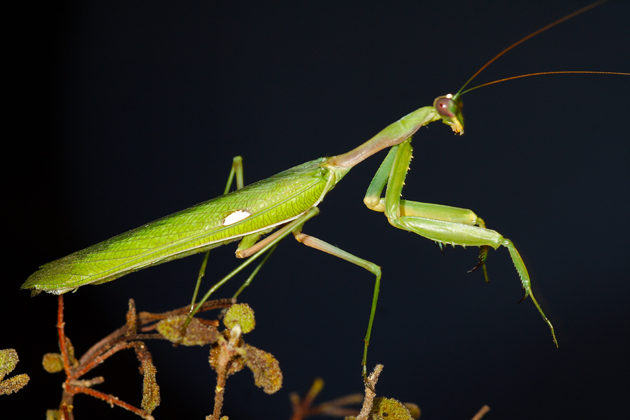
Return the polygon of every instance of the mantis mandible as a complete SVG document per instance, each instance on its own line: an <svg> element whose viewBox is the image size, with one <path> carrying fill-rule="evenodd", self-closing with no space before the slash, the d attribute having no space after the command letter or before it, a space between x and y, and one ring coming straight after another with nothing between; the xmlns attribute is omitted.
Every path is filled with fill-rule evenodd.
<svg viewBox="0 0 630 420"><path fill-rule="evenodd" d="M485 223L470 210L402 200L400 194L411 156L411 138L420 127L439 120L452 127L456 134L464 134L460 95L437 97L432 106L422 107L387 127L367 142L348 153L308 162L264 180L158 220L48 264L28 278L21 288L58 294L73 290L83 285L104 283L147 267L208 250L240 239L237 257L259 256L289 234L306 245L332 254L369 270L376 278L363 359L364 366L377 302L381 273L378 266L301 232L303 224L318 213L317 206L352 167L385 148L391 148L370 186L365 199L367 207L384 213L392 225L444 244L481 246L480 266L484 266L487 247L507 247L525 290L525 297L530 296L553 332L553 327L532 296L528 272L513 243L496 232L485 227ZM221 284L223 279L204 296L202 302ZM264 240L259 240L261 235L277 230ZM250 259L236 270L242 269L254 259ZM380 196L387 185L385 197Z"/></svg>

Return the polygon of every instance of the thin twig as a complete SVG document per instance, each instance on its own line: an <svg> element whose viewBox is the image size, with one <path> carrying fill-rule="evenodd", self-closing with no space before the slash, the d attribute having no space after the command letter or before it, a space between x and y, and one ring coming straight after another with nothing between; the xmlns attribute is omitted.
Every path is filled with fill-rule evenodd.
<svg viewBox="0 0 630 420"><path fill-rule="evenodd" d="M362 408L359 414L356 418L356 420L367 420L370 413L372 409L374 399L376 395L375 388L379 376L383 369L383 365L377 364L373 372L369 376L367 381L365 385L365 397Z"/></svg>
<svg viewBox="0 0 630 420"><path fill-rule="evenodd" d="M64 369L66 376L71 376L71 371L67 349L66 342L65 330L64 315L63 317L64 309L63 294L58 295L57 331L58 329L60 351L62 358Z"/></svg>
<svg viewBox="0 0 630 420"><path fill-rule="evenodd" d="M138 415L147 420L153 420L154 418L143 410L138 408L119 399L115 396L97 391L91 388L81 387L74 387L75 393L81 393L89 395L102 400L110 404L111 406L116 405L120 407L128 410Z"/></svg>
<svg viewBox="0 0 630 420"><path fill-rule="evenodd" d="M101 353L103 348L110 346L112 342L114 342L126 334L127 330L127 325L119 328L114 331L95 344L87 351L84 354L79 361L80 365L84 364L95 357L99 353Z"/></svg>
<svg viewBox="0 0 630 420"><path fill-rule="evenodd" d="M313 402L324 386L324 381L320 378L316 378L303 400L297 393L291 393L290 398L293 409L293 414L290 420L302 420L308 417L322 415L340 417L356 416L360 411L355 408L349 408L344 406L362 403L364 395L358 393L349 395L322 403L316 406L312 406Z"/></svg>
<svg viewBox="0 0 630 420"><path fill-rule="evenodd" d="M217 384L215 389L214 410L211 419L214 420L219 420L222 409L226 383L228 366L234 355L234 351L230 347L230 343L225 340L220 341L221 350L217 362L216 372L217 374Z"/></svg>
<svg viewBox="0 0 630 420"><path fill-rule="evenodd" d="M119 351L125 349L134 347L134 342L119 342L104 353L99 356L94 358L88 363L82 366L75 371L72 376L78 378L82 376L91 370L95 368L104 362L108 358Z"/></svg>
<svg viewBox="0 0 630 420"><path fill-rule="evenodd" d="M155 328L151 326L147 327L147 324L164 319L188 314L190 310L190 305L185 305L187 306L170 311L157 314L148 312L141 312L137 315L141 325L147 330ZM198 311L197 313L221 308L226 308L231 306L237 301L234 299L219 299L211 301L205 302Z"/></svg>
<svg viewBox="0 0 630 420"><path fill-rule="evenodd" d="M100 399L112 405L116 405L132 412L147 420L153 419L149 412L120 400L115 396L94 390L90 387L103 382L103 378L99 377L88 380L80 380L82 376L101 364L115 353L125 349L134 348L140 361L144 366L145 356L150 357L142 340L151 339L167 339L160 334L154 333L139 333L135 331L149 331L155 329L157 321L179 315L186 315L190 309L189 305L175 310L160 314L155 314L143 312L136 316L135 305L131 300L125 325L117 329L93 345L80 359L77 363L73 355L71 364L70 350L71 343L65 334L63 294L58 296L57 326L60 351L66 378L63 384L63 394L59 409L61 418L65 420L73 420L72 406L75 395L81 393ZM203 303L201 311L228 307L235 303L235 299L222 299ZM217 396L221 402L218 406L219 412L221 408L223 392L228 365L226 365L222 383L217 385ZM218 321L203 320L199 319L202 323L218 325Z"/></svg>
<svg viewBox="0 0 630 420"><path fill-rule="evenodd" d="M484 405L471 420L479 420L483 418L486 413L490 411L490 407L488 405Z"/></svg>

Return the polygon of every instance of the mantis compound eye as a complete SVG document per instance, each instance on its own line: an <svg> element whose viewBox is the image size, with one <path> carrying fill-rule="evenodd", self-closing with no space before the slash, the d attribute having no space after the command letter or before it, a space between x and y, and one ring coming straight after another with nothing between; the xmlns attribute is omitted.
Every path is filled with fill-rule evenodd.
<svg viewBox="0 0 630 420"><path fill-rule="evenodd" d="M448 95L436 98L433 105L436 111L442 119L443 122L451 127L456 134L462 135L464 131L464 123L461 110L462 108L462 102L458 99L457 94L455 97L449 93Z"/></svg>
<svg viewBox="0 0 630 420"><path fill-rule="evenodd" d="M441 117L445 117L451 119L455 117L455 109L458 107L450 94L446 96L437 97L434 103L434 107Z"/></svg>

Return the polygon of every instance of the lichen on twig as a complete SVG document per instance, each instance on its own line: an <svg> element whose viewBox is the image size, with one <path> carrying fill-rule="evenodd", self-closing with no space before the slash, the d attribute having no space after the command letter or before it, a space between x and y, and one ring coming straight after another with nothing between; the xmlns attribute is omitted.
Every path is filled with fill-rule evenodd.
<svg viewBox="0 0 630 420"><path fill-rule="evenodd" d="M30 379L27 374L19 374L4 380L6 375L14 370L19 360L17 351L14 349L5 349L0 351L0 395L7 395L18 391L28 383Z"/></svg>
<svg viewBox="0 0 630 420"><path fill-rule="evenodd" d="M111 405L124 408L147 420L153 420L152 412L160 403L159 386L156 379L157 370L145 341L149 339L165 339L184 346L201 345L210 345L210 365L217 373L217 383L213 419L218 419L221 411L226 378L246 366L254 372L255 384L268 393L276 392L282 386L282 374L277 361L271 354L244 343L242 333L251 331L255 325L253 310L244 304L235 304L234 299L223 299L205 303L199 311L228 308L224 321L226 330L218 331L219 321L188 317L190 306L159 314L144 312L137 313L134 301L130 299L125 324L95 344L79 360L75 356L75 350L65 331L63 295L59 295L57 321L60 352L44 354L43 367L50 373L65 371L66 377L63 386L62 400L58 409L47 411L47 418L72 420L74 395L81 393L100 399ZM142 400L139 408L114 396L96 390L92 387L104 382L103 376L87 379L82 377L114 354L124 349L133 349L140 363L140 371L143 376Z"/></svg>

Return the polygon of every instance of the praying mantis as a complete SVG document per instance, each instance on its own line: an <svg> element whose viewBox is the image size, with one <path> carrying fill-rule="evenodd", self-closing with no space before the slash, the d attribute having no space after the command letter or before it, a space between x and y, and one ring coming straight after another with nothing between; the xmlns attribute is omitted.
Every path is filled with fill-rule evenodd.
<svg viewBox="0 0 630 420"><path fill-rule="evenodd" d="M369 208L384 212L394 226L413 232L438 242L457 245L505 247L509 250L522 282L526 296L531 295L528 275L525 266L512 243L494 231L485 228L484 222L469 210L420 203L399 199L411 154L410 138L421 126L441 120L451 126L456 133L463 133L463 121L459 96L440 97L430 106L421 108L402 120L388 127L362 146L348 153L307 163L212 201L203 204L114 238L104 245L100 244L47 265L28 279L23 288L41 290L53 293L64 293L86 284L99 284L146 267L209 249L234 240L243 240L237 251L240 257L260 255L277 241L293 233L300 242L347 260L367 269L375 274L376 280L363 360L365 366L369 338L376 306L381 271L376 265L302 233L301 226L317 213L317 206L324 197L351 168L378 151L390 146L391 150L369 188L365 201ZM147 239L156 242L156 233L163 234L168 231L172 238L158 244L162 249L136 254L132 257L123 253L138 249L134 244L115 256L123 256L123 265L102 262L112 256L110 245L132 245L131 239L144 247ZM195 231L171 232L178 222L199 224ZM264 189L282 189L264 197L264 204L247 197L257 195ZM257 234L266 233L285 224L284 228L271 235L268 242L258 241ZM188 217L197 212L211 215L207 218ZM285 203L292 200L302 206L290 207ZM270 199L278 199L279 204L269 207ZM381 198L380 193L387 183L386 197ZM483 267L486 248L482 248L481 261ZM534 300L543 317L553 331L552 326ZM293 194L297 185L304 189ZM182 238L191 242L184 245Z"/></svg>

